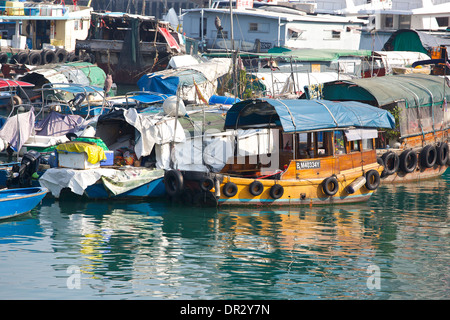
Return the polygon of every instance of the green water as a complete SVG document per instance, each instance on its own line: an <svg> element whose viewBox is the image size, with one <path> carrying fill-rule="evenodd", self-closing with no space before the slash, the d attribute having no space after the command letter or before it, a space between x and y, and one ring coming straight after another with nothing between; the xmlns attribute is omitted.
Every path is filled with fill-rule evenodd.
<svg viewBox="0 0 450 320"><path fill-rule="evenodd" d="M57 201L46 199L26 217L0 223L0 299L156 299L160 300L201 299L279 299L283 300L322 299L450 299L450 259L449 190L450 174L446 172L443 177L433 180L401 185L382 185L368 203L329 207L295 208L282 210L234 209L202 209L171 205L164 202L87 202L71 199Z"/></svg>

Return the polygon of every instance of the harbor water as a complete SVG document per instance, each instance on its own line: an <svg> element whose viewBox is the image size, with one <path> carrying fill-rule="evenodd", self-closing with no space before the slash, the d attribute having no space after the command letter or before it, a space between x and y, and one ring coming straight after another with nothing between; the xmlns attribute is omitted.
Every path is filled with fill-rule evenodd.
<svg viewBox="0 0 450 320"><path fill-rule="evenodd" d="M258 299L294 300L355 299L363 300L400 299L450 299L450 227L449 223L450 201L450 171L433 180L397 185L382 185L367 203L321 207L258 209L260 208L206 209L170 204L164 201L90 201L73 198L56 200L45 198L41 205L25 216L0 223L0 299L131 299L168 300Z"/></svg>

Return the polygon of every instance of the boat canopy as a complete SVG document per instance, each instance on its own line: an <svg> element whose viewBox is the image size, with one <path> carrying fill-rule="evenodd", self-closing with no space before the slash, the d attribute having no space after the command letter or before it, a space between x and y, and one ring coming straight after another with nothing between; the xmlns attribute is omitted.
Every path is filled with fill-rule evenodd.
<svg viewBox="0 0 450 320"><path fill-rule="evenodd" d="M419 74L405 74L403 75L388 75L383 77L379 77L328 82L323 84L322 95L323 99L340 101L347 100L359 101L380 107L386 106L404 100L407 108L424 107L429 107L435 105L442 105L445 97L448 102L450 98L450 89L447 85L445 78L431 75Z"/></svg>
<svg viewBox="0 0 450 320"><path fill-rule="evenodd" d="M34 87L34 84L29 83L27 82L9 79L0 79L0 89L8 88L23 87Z"/></svg>
<svg viewBox="0 0 450 320"><path fill-rule="evenodd" d="M362 103L353 101L341 102L336 102L324 100L304 100L300 99L290 100L257 99L259 100L247 100L234 104L227 113L225 124L225 129L251 128L274 126L282 126L284 132L288 133L321 130L326 130L338 128L350 128L354 127L363 128L395 128L395 122L394 118L388 111Z"/></svg>

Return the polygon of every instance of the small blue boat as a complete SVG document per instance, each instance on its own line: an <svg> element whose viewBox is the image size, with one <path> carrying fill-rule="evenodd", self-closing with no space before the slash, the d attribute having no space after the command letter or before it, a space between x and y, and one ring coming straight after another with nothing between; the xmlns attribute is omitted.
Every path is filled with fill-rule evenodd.
<svg viewBox="0 0 450 320"><path fill-rule="evenodd" d="M0 191L0 204L1 208L0 213L0 220L15 217L26 213L30 211L36 207L40 202L44 198L48 191L46 188L38 187L28 187L30 188L7 189Z"/></svg>

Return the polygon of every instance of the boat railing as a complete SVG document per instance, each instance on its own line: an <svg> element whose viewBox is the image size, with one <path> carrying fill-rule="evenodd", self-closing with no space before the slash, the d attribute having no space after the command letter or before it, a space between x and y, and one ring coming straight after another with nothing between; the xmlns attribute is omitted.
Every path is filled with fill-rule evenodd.
<svg viewBox="0 0 450 320"><path fill-rule="evenodd" d="M103 92L103 90L94 86L69 83L48 83L41 86L43 87L35 91L42 91L42 103L44 108L50 101L62 102L69 110L72 115L76 109L80 110L82 107L87 109L86 119L87 118L92 115L96 114L91 112L100 109L102 114L109 105ZM89 96L93 94L94 95L98 94L102 98L102 102L101 106L93 106L92 107ZM68 101L60 99L56 94L57 91L73 94L74 98ZM51 91L50 93L46 95L47 91ZM53 100L48 99L54 96Z"/></svg>

